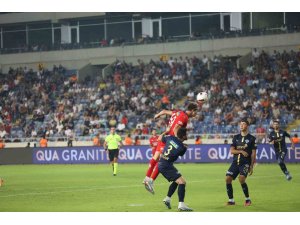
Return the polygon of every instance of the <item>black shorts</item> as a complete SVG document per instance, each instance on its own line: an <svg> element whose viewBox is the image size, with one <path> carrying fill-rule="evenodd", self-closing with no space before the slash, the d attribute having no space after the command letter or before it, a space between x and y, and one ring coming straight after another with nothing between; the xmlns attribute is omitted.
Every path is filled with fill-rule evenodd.
<svg viewBox="0 0 300 225"><path fill-rule="evenodd" d="M242 163L239 165L238 166L236 162L233 162L230 167L226 173L226 176L230 176L235 180L236 178L239 174L244 176L247 177L249 171L250 165L249 163Z"/></svg>
<svg viewBox="0 0 300 225"><path fill-rule="evenodd" d="M287 152L285 151L280 151L282 152L276 151L275 153L277 162L279 163L283 163L284 162L284 158L285 158Z"/></svg>
<svg viewBox="0 0 300 225"><path fill-rule="evenodd" d="M175 181L180 177L182 176L179 171L175 168L173 164L166 162L159 162L158 165L159 172L170 182L171 181Z"/></svg>
<svg viewBox="0 0 300 225"><path fill-rule="evenodd" d="M118 158L119 153L119 149L110 149L112 150L108 150L109 156L109 160L112 161L115 159L113 158Z"/></svg>

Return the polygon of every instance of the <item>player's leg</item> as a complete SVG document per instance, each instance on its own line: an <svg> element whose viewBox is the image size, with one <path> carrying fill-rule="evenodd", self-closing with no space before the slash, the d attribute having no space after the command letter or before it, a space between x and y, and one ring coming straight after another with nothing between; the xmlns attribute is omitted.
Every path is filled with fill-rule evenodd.
<svg viewBox="0 0 300 225"><path fill-rule="evenodd" d="M113 150L108 150L108 154L111 166L112 166L112 170L114 174L114 157Z"/></svg>
<svg viewBox="0 0 300 225"><path fill-rule="evenodd" d="M158 171L158 167L157 165L159 160L160 154L159 150L158 152L157 150L154 155L150 161L149 163L149 167L147 171L146 176L143 181L144 186L145 184L145 189L151 193L154 194L154 191L152 175L155 167Z"/></svg>
<svg viewBox="0 0 300 225"><path fill-rule="evenodd" d="M232 163L230 167L226 173L225 181L226 185L226 189L228 197L228 202L225 204L230 205L235 205L235 203L233 195L233 191L232 182L237 176L239 171L237 165L234 163Z"/></svg>
<svg viewBox="0 0 300 225"><path fill-rule="evenodd" d="M162 154L165 144L166 143L160 142L159 142L156 149L156 153L155 153L154 157L156 161L157 162L153 169L152 173L151 174L150 178L152 181L152 182L156 180L157 176L159 175L159 171L158 166L157 164L159 160L161 154Z"/></svg>
<svg viewBox="0 0 300 225"><path fill-rule="evenodd" d="M117 175L118 167L118 160L119 150L117 149L115 150L114 151L113 166L113 175L116 176Z"/></svg>
<svg viewBox="0 0 300 225"><path fill-rule="evenodd" d="M157 150L149 162L149 166L146 173L146 176L143 183L144 183L149 180L153 172L153 171L159 160L160 152L158 151Z"/></svg>
<svg viewBox="0 0 300 225"><path fill-rule="evenodd" d="M150 177L152 181L155 181L159 174L158 164L156 164ZM160 155L160 153L158 159L157 161L159 161Z"/></svg>
<svg viewBox="0 0 300 225"><path fill-rule="evenodd" d="M185 179L182 176L180 177L176 180L176 182L178 185L178 196L179 200L178 209L180 211L193 211L193 209L188 207L184 202L185 195L185 191L186 183Z"/></svg>
<svg viewBox="0 0 300 225"><path fill-rule="evenodd" d="M245 164L241 166L240 165L240 170L239 181L241 185L243 192L245 196L245 201L244 206L250 206L251 204L251 199L250 199L248 186L246 182L246 180L249 170L249 164Z"/></svg>
<svg viewBox="0 0 300 225"><path fill-rule="evenodd" d="M151 180L151 176L159 160L160 155L162 152L165 145L166 144L160 141L159 141L154 154L149 163L149 166L147 170L145 180L144 178L143 184L144 184L150 180ZM158 174L157 174L152 176L155 177L155 180ZM157 173L157 169L158 171L157 167L155 173Z"/></svg>
<svg viewBox="0 0 300 225"><path fill-rule="evenodd" d="M163 200L164 204L166 205L168 209L171 209L171 198L174 193L176 190L178 186L178 184L177 183L173 181L170 185L168 191L167 195Z"/></svg>
<svg viewBox="0 0 300 225"><path fill-rule="evenodd" d="M288 181L292 179L292 177L287 169L287 168L284 162L284 159L286 155L286 152L280 152L282 153L277 153L276 155L277 161L283 173L285 174L286 178Z"/></svg>
<svg viewBox="0 0 300 225"><path fill-rule="evenodd" d="M143 182L145 185L146 190L147 190L153 194L154 194L153 182L157 177L159 173L157 164L159 160L160 156L165 144L163 142L159 142L156 148L156 151L154 155L150 161L146 176Z"/></svg>

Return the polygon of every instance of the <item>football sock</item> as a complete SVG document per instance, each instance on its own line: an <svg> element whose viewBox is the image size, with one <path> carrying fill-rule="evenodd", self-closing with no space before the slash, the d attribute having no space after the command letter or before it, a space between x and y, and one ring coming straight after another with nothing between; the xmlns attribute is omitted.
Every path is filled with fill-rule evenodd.
<svg viewBox="0 0 300 225"><path fill-rule="evenodd" d="M119 163L114 163L113 166L114 164L114 168L113 173L116 174L117 174L118 164Z"/></svg>
<svg viewBox="0 0 300 225"><path fill-rule="evenodd" d="M114 172L114 163L111 163L113 172Z"/></svg>
<svg viewBox="0 0 300 225"><path fill-rule="evenodd" d="M168 196L165 197L167 198L163 199L170 202L171 200L172 199Z"/></svg>
<svg viewBox="0 0 300 225"><path fill-rule="evenodd" d="M151 177L151 175L155 166L157 163L157 161L152 158L149 163L149 167L146 174L147 177Z"/></svg>
<svg viewBox="0 0 300 225"><path fill-rule="evenodd" d="M176 182L172 182L169 187L168 194L167 195L168 197L172 197L172 196L176 190L178 185Z"/></svg>
<svg viewBox="0 0 300 225"><path fill-rule="evenodd" d="M230 184L226 184L226 188L228 197L229 199L233 199L233 190L231 182Z"/></svg>
<svg viewBox="0 0 300 225"><path fill-rule="evenodd" d="M183 184L179 184L178 187L178 192L179 202L184 202L185 192L185 186L187 185Z"/></svg>
<svg viewBox="0 0 300 225"><path fill-rule="evenodd" d="M246 183L242 183L244 184L241 184L244 194L246 198L250 198L249 197L248 187Z"/></svg>
<svg viewBox="0 0 300 225"><path fill-rule="evenodd" d="M159 174L158 164L155 165L157 166L155 166L153 171L151 177L153 181L156 180L156 179Z"/></svg>
<svg viewBox="0 0 300 225"><path fill-rule="evenodd" d="M279 165L284 174L287 174L287 169L285 163L281 162L280 164L279 162Z"/></svg>

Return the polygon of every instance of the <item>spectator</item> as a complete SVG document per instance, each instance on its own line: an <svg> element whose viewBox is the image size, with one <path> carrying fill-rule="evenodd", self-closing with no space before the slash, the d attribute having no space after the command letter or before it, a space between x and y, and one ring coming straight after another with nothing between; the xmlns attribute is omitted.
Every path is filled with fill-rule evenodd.
<svg viewBox="0 0 300 225"><path fill-rule="evenodd" d="M3 139L6 137L7 133L3 124L0 124L0 138Z"/></svg>
<svg viewBox="0 0 300 225"><path fill-rule="evenodd" d="M124 141L124 145L133 145L133 141L131 137L131 135L132 134L128 133L125 138Z"/></svg>
<svg viewBox="0 0 300 225"><path fill-rule="evenodd" d="M198 144L202 144L201 137L202 136L196 136L195 143L195 144L200 145Z"/></svg>
<svg viewBox="0 0 300 225"><path fill-rule="evenodd" d="M93 142L93 146L101 146L100 138L100 134L98 133L95 137L94 135Z"/></svg>
<svg viewBox="0 0 300 225"><path fill-rule="evenodd" d="M165 109L167 109L170 103L169 97L167 95L163 95L162 99L161 100L162 104L162 108Z"/></svg>
<svg viewBox="0 0 300 225"><path fill-rule="evenodd" d="M263 128L262 124L258 124L260 125L256 128L256 133L257 141L258 143L262 143L265 142L266 135L266 131L264 127Z"/></svg>
<svg viewBox="0 0 300 225"><path fill-rule="evenodd" d="M134 145L141 145L141 140L140 142L139 136L135 136L134 143Z"/></svg>
<svg viewBox="0 0 300 225"><path fill-rule="evenodd" d="M293 138L292 136L292 143L297 144L299 144L300 143L300 139L297 134L294 134Z"/></svg>
<svg viewBox="0 0 300 225"><path fill-rule="evenodd" d="M5 143L3 139L1 137L0 140L0 149L3 149L5 147Z"/></svg>
<svg viewBox="0 0 300 225"><path fill-rule="evenodd" d="M48 141L45 136L43 136L40 141L40 147L45 148L43 147L48 147Z"/></svg>
<svg viewBox="0 0 300 225"><path fill-rule="evenodd" d="M67 145L68 147L72 147L73 146L73 142L74 136L73 132L70 128L70 127L67 126L67 129L65 131L65 135L67 138Z"/></svg>

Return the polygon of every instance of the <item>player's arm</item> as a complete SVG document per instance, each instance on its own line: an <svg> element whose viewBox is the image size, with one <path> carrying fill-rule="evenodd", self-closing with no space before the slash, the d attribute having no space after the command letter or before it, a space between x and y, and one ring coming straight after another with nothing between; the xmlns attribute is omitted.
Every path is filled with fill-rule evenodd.
<svg viewBox="0 0 300 225"><path fill-rule="evenodd" d="M123 145L121 136L119 136L118 141L118 147L122 147Z"/></svg>
<svg viewBox="0 0 300 225"><path fill-rule="evenodd" d="M104 149L107 150L107 141L105 140L103 144Z"/></svg>
<svg viewBox="0 0 300 225"><path fill-rule="evenodd" d="M256 149L252 149L251 160L251 164L249 170L249 175L252 175L253 173L254 164L256 160Z"/></svg>
<svg viewBox="0 0 300 225"><path fill-rule="evenodd" d="M156 119L163 115L167 115L171 116L172 115L172 111L170 110L162 110L162 111L155 115L154 118L155 119Z"/></svg>
<svg viewBox="0 0 300 225"><path fill-rule="evenodd" d="M182 152L181 150L179 154L181 156L182 156L186 153L187 149L187 145L183 144Z"/></svg>
<svg viewBox="0 0 300 225"><path fill-rule="evenodd" d="M268 138L269 145L270 144L274 144L274 141L270 135Z"/></svg>
<svg viewBox="0 0 300 225"><path fill-rule="evenodd" d="M295 145L291 137L289 137L289 139L291 143L291 147L294 151L295 149Z"/></svg>
<svg viewBox="0 0 300 225"><path fill-rule="evenodd" d="M230 149L231 154L241 154L245 157L249 156L248 155L248 153L247 152L242 150L238 150L233 146L231 146Z"/></svg>
<svg viewBox="0 0 300 225"><path fill-rule="evenodd" d="M163 136L167 134L168 134L169 130L170 132L170 127L168 126L166 130L161 134L159 135L158 140L158 141L162 141Z"/></svg>
<svg viewBox="0 0 300 225"><path fill-rule="evenodd" d="M295 146L291 136L290 135L290 134L285 131L285 134L289 139L291 143L291 147L294 151L295 150Z"/></svg>

